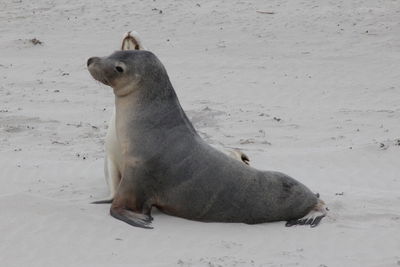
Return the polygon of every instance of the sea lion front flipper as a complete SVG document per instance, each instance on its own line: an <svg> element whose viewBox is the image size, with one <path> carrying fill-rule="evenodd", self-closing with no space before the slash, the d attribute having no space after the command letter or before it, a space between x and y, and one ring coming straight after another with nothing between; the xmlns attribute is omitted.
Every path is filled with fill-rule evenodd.
<svg viewBox="0 0 400 267"><path fill-rule="evenodd" d="M151 222L153 219L150 214L151 214L152 203L148 188L146 188L147 182L149 179L146 175L146 170L145 172L138 162L132 165L139 165L138 167L132 166L126 167L120 184L118 188L110 209L110 214L115 218L125 222L133 226L152 229Z"/></svg>
<svg viewBox="0 0 400 267"><path fill-rule="evenodd" d="M149 229L153 229L153 226L152 228L151 223L152 219L151 216L134 212L126 209L121 208L119 209L115 208L111 208L110 211L111 216L112 216L117 219L121 220L133 226Z"/></svg>

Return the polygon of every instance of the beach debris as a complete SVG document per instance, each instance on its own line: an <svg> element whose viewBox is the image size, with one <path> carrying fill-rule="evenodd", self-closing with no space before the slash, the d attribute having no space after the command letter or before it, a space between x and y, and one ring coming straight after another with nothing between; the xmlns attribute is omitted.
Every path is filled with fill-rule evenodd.
<svg viewBox="0 0 400 267"><path fill-rule="evenodd" d="M36 38L31 39L29 41L34 45L42 45L43 43L43 42Z"/></svg>
<svg viewBox="0 0 400 267"><path fill-rule="evenodd" d="M267 14L272 15L276 13L272 11L270 11L256 10L257 13L263 14Z"/></svg>
<svg viewBox="0 0 400 267"><path fill-rule="evenodd" d="M280 122L282 119L278 117L273 117L274 120L278 122Z"/></svg>

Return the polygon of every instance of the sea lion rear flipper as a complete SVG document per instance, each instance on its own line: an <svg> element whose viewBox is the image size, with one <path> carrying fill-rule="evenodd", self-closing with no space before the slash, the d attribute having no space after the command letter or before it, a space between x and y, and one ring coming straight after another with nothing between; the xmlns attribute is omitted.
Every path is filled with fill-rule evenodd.
<svg viewBox="0 0 400 267"><path fill-rule="evenodd" d="M310 225L311 228L318 226L321 221L326 215L321 215L311 218L304 218L292 220L287 221L285 225L286 227L290 227L296 225Z"/></svg>
<svg viewBox="0 0 400 267"><path fill-rule="evenodd" d="M305 216L299 219L295 219L287 221L285 225L286 227L290 227L296 225L310 225L311 228L318 226L321 221L327 214L328 209L325 205L325 204L322 200L318 199L318 202L312 210Z"/></svg>

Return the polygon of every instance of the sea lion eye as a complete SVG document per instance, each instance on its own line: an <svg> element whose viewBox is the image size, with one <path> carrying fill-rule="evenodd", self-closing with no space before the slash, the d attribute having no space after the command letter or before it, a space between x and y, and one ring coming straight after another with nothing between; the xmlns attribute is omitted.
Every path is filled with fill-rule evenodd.
<svg viewBox="0 0 400 267"><path fill-rule="evenodd" d="M118 66L115 67L115 68L119 73L123 73L124 71L122 67Z"/></svg>

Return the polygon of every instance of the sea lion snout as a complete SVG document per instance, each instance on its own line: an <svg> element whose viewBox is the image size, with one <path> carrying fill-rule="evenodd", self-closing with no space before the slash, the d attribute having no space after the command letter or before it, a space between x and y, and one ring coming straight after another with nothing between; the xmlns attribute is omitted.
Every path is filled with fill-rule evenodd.
<svg viewBox="0 0 400 267"><path fill-rule="evenodd" d="M96 57L92 57L87 60L87 67L90 73L94 79L106 85L111 86L112 86L114 80L117 75L116 73L118 72L115 68L114 64L105 58Z"/></svg>
<svg viewBox="0 0 400 267"><path fill-rule="evenodd" d="M100 60L99 59L98 57L92 57L88 59L87 62L87 67L88 67L93 63Z"/></svg>

